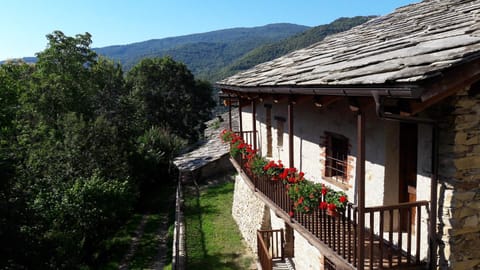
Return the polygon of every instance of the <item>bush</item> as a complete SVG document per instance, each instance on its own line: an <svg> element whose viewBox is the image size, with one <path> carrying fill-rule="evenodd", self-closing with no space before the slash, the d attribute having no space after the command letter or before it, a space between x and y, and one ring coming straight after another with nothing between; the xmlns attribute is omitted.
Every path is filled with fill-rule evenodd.
<svg viewBox="0 0 480 270"><path fill-rule="evenodd" d="M41 246L50 252L50 260L47 267L58 268L76 268L83 263L92 263L95 258L91 256L94 252L108 236L114 233L116 228L125 221L131 211L134 197L129 181L106 180L96 175L89 178L80 178L75 180L71 186L56 183L54 188L41 187L31 206L32 210L38 213L37 220L39 222L36 226L37 239Z"/></svg>
<svg viewBox="0 0 480 270"><path fill-rule="evenodd" d="M134 162L134 174L137 178L141 189L147 187L151 184L155 184L163 176L170 172L172 159L187 142L169 131L169 129L155 126L147 130L144 134L137 138L136 145L136 156Z"/></svg>

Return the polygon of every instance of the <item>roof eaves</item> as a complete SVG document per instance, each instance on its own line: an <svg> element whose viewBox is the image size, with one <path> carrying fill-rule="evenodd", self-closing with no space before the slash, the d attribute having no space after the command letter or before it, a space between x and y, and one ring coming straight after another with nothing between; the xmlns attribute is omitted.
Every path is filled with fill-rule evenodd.
<svg viewBox="0 0 480 270"><path fill-rule="evenodd" d="M397 85L393 86L387 85L364 85L360 86L356 85L344 85L340 86L324 85L301 87L293 85L291 86L239 86L220 84L215 85L222 90L242 93L265 94L296 95L320 95L343 96L370 96L375 93L381 96L384 96L400 98L419 98L423 89L416 85Z"/></svg>

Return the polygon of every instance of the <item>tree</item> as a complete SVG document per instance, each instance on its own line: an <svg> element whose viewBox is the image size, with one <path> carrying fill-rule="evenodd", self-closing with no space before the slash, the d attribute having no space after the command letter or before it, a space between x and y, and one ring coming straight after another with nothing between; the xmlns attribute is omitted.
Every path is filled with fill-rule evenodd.
<svg viewBox="0 0 480 270"><path fill-rule="evenodd" d="M33 71L33 67L21 61L16 62L10 62L0 65L0 243L10 243L7 245L0 245L0 268L6 267L5 262L9 260L18 262L19 252L25 251L23 247L27 245L27 240L20 225L25 223L26 218L25 195L25 191L23 183L18 183L16 175L16 169L17 165L22 159L22 155L20 150L17 145L17 136L19 132L17 126L20 103L19 98L28 87L29 83L30 75Z"/></svg>
<svg viewBox="0 0 480 270"><path fill-rule="evenodd" d="M93 117L93 110L92 97L96 91L92 77L92 68L96 63L97 56L95 52L90 49L91 37L90 33L79 34L74 37L65 36L61 31L57 31L47 35L48 43L47 47L44 51L37 54L38 61L36 64L36 69L33 75L35 82L29 95L24 96L25 102L31 105L31 111L48 124L53 124L59 115L68 112L76 112L81 114L88 118Z"/></svg>
<svg viewBox="0 0 480 270"><path fill-rule="evenodd" d="M199 134L213 104L210 84L196 80L185 66L168 58L146 60L133 69L125 78L120 65L97 56L90 47L91 37L88 33L69 37L58 31L47 35L48 47L38 54L38 62L34 65L17 62L0 65L0 242L9 244L0 246L0 268L70 269L95 266L95 255L103 243L125 219L137 198L137 192L168 179L172 160L187 138L193 141Z"/></svg>
<svg viewBox="0 0 480 270"><path fill-rule="evenodd" d="M193 76L184 64L176 62L168 57L163 58L143 59L141 62L131 69L126 78L128 87L132 89L132 96L136 102L140 114L140 118L143 122L145 127L154 126L167 127L174 133L192 142L197 139L201 131L201 122L205 121L209 112L213 105L211 94L211 88L205 83L196 82Z"/></svg>
<svg viewBox="0 0 480 270"><path fill-rule="evenodd" d="M2 125L8 132L0 134L1 143L0 160L1 177L0 196L0 242L13 244L1 247L0 254L7 257L0 261L0 268L76 268L87 262L102 242L122 221L131 208L135 197L128 162L127 142L135 140L120 135L118 126L122 124L119 104L126 95L122 70L110 62L97 59L96 54L90 48L91 39L88 33L74 37L68 37L58 31L47 36L49 43L46 50L38 54L38 62L35 66L17 65L5 65L0 68L1 91L0 96Z"/></svg>

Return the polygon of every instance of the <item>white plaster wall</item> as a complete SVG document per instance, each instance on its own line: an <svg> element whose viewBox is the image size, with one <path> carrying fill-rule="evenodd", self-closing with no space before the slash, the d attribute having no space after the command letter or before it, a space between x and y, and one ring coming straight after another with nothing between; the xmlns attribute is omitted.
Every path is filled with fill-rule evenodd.
<svg viewBox="0 0 480 270"><path fill-rule="evenodd" d="M281 229L285 229L285 221L276 215L274 211L270 209L270 213L271 221L272 230Z"/></svg>
<svg viewBox="0 0 480 270"><path fill-rule="evenodd" d="M340 101L326 108L316 108L311 102L305 101L294 104L294 166L305 173L306 178L315 182L323 182L335 189L336 187L328 182L324 182L321 172L324 162L321 158L321 144L326 131L344 135L349 139L350 154L355 165L356 147L356 116L349 110L347 102ZM384 122L377 119L373 110L367 112L366 131L366 188L368 195L366 199L366 206L383 204L385 154ZM285 102L276 104L268 100L264 102L272 105L272 130L273 160L282 160L285 166L289 166L288 161L288 129L287 105ZM266 151L267 144L266 139L266 124L264 103L257 103L257 129L262 137L260 140L262 151ZM242 108L243 130L247 131L253 129L250 105ZM275 117L281 117L287 120L284 124L283 147L277 147L277 126ZM355 168L351 169L350 189L346 190L350 201L355 202Z"/></svg>

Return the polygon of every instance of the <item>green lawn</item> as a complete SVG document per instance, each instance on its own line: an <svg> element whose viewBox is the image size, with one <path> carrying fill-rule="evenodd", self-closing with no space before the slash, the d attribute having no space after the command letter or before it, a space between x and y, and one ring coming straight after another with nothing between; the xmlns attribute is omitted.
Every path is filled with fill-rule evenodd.
<svg viewBox="0 0 480 270"><path fill-rule="evenodd" d="M185 196L186 245L187 249L187 269L197 269L201 270L210 269L250 269L254 260L251 255L247 255L246 247L243 242L239 231L231 215L234 184L229 182L206 188L202 187L198 197L197 192L194 188L186 189Z"/></svg>

